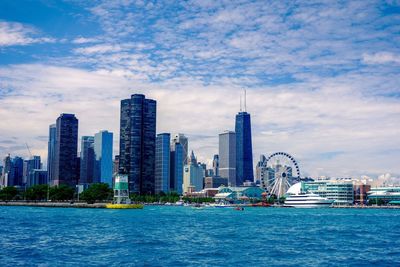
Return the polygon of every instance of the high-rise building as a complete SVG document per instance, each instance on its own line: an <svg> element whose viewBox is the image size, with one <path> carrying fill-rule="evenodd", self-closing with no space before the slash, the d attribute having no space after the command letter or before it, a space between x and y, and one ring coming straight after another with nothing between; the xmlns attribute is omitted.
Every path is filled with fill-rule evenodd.
<svg viewBox="0 0 400 267"><path fill-rule="evenodd" d="M47 184L47 170L35 169L31 171L30 172L28 177L27 184L30 186Z"/></svg>
<svg viewBox="0 0 400 267"><path fill-rule="evenodd" d="M24 160L20 157L17 156L12 159L12 167L10 177L9 186L22 186L23 184L23 172Z"/></svg>
<svg viewBox="0 0 400 267"><path fill-rule="evenodd" d="M186 165L188 162L188 139L184 134L178 133L176 134L175 134L171 141L171 145L175 143L179 143L182 145L183 151L183 156L184 160L183 164Z"/></svg>
<svg viewBox="0 0 400 267"><path fill-rule="evenodd" d="M184 167L184 159L185 159L183 146L179 143L172 142L174 143L171 143L170 151L171 149L170 156L170 190L179 194L182 194L183 179Z"/></svg>
<svg viewBox="0 0 400 267"><path fill-rule="evenodd" d="M214 155L212 164L213 170L213 176L219 176L219 155L217 154L215 155Z"/></svg>
<svg viewBox="0 0 400 267"><path fill-rule="evenodd" d="M55 155L56 143L56 139L57 133L56 124L51 124L49 127L49 132L48 149L47 168L47 177L50 184L52 184L52 182L55 178L54 172L55 168Z"/></svg>
<svg viewBox="0 0 400 267"><path fill-rule="evenodd" d="M9 186L10 182L12 182L13 181L9 181L11 177L10 176L13 166L10 154L9 154L4 158L3 163L3 167L1 179L1 186L6 187L4 186Z"/></svg>
<svg viewBox="0 0 400 267"><path fill-rule="evenodd" d="M184 166L183 192L187 193L189 192L190 193L196 191L200 191L203 189L204 181L204 171L203 166L197 162L197 160L193 152L193 150L189 159L188 164Z"/></svg>
<svg viewBox="0 0 400 267"><path fill-rule="evenodd" d="M255 181L256 183L260 183L262 176L265 171L267 167L265 165L267 159L266 159L265 155L260 155L260 159L256 166L256 174Z"/></svg>
<svg viewBox="0 0 400 267"><path fill-rule="evenodd" d="M113 184L112 182L113 172L113 161L112 157L113 149L113 133L104 130L95 134L94 139L94 156L95 160L94 167L94 182L107 183L111 188Z"/></svg>
<svg viewBox="0 0 400 267"><path fill-rule="evenodd" d="M228 182L230 186L236 186L236 136L235 132L231 131L226 131L223 133L219 134L219 175L224 178L228 178Z"/></svg>
<svg viewBox="0 0 400 267"><path fill-rule="evenodd" d="M133 94L130 99L121 100L120 131L120 159L119 170L120 174L127 174L129 182L129 189L131 193L148 194L154 193L155 185L155 149L156 127L156 101L151 99L146 99L144 95L138 94Z"/></svg>
<svg viewBox="0 0 400 267"><path fill-rule="evenodd" d="M253 168L252 141L251 132L251 125L250 114L245 111L243 112L239 112L236 116L235 128L236 136L236 185L238 186L242 185L246 181L254 181Z"/></svg>
<svg viewBox="0 0 400 267"><path fill-rule="evenodd" d="M54 179L52 182L52 185L56 185L65 184L70 186L74 186L77 184L79 177L79 173L77 173L78 167L77 155L78 139L78 120L74 114L61 114L57 119L56 126L57 132L56 137Z"/></svg>
<svg viewBox="0 0 400 267"><path fill-rule="evenodd" d="M162 192L167 193L170 189L170 133L162 133L157 135L156 140L156 152L155 157L156 155L155 164L155 193L159 193Z"/></svg>
<svg viewBox="0 0 400 267"><path fill-rule="evenodd" d="M93 183L94 161L94 137L92 136L82 136L81 141L80 163L80 175L79 184L89 184Z"/></svg>
<svg viewBox="0 0 400 267"><path fill-rule="evenodd" d="M23 179L22 184L27 186L25 187L29 187L33 185L35 185L30 183L30 177L31 173L35 170L38 170L42 168L41 160L40 156L33 156L31 159L27 160L24 161L23 172ZM47 179L47 175L46 173L46 177Z"/></svg>

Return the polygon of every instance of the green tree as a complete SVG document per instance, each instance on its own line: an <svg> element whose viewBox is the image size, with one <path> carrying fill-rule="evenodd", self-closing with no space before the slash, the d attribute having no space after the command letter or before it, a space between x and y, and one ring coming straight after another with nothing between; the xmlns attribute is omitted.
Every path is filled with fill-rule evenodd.
<svg viewBox="0 0 400 267"><path fill-rule="evenodd" d="M60 186L51 187L49 193L50 199L53 201L61 201L72 200L74 196L74 192L75 192L74 188L70 187L66 185L58 185Z"/></svg>
<svg viewBox="0 0 400 267"><path fill-rule="evenodd" d="M34 201L42 200L46 200L47 196L48 189L48 185L37 185L30 187L24 192L25 199L30 200L36 200Z"/></svg>
<svg viewBox="0 0 400 267"><path fill-rule="evenodd" d="M18 195L18 191L15 187L9 186L8 187L4 187L0 192L0 199L6 201L12 200L13 199Z"/></svg>
<svg viewBox="0 0 400 267"><path fill-rule="evenodd" d="M92 184L90 187L80 194L80 198L90 204L91 204L97 201L102 201L109 200L111 199L113 195L113 191L109 186L108 184L104 183L95 183L97 184Z"/></svg>

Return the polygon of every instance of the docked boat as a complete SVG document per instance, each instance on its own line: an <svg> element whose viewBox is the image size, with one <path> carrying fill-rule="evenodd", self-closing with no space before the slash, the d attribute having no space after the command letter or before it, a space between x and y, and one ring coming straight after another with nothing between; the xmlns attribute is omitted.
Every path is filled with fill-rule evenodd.
<svg viewBox="0 0 400 267"><path fill-rule="evenodd" d="M285 208L286 207L305 208L318 208L329 207L333 204L334 200L332 200L325 198L319 196L319 195L312 193L300 193L298 194L292 195L288 195L284 203Z"/></svg>

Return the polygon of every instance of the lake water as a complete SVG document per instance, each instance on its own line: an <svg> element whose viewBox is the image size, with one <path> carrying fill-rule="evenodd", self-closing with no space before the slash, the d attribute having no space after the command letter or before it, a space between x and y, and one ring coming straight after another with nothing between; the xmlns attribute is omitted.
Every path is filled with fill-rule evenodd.
<svg viewBox="0 0 400 267"><path fill-rule="evenodd" d="M279 208L248 208L243 211L216 208L196 209L185 207L157 207L147 206L142 210L121 210L23 207L0 207L0 266L7 266L345 266L400 266L400 210L358 209L301 209Z"/></svg>

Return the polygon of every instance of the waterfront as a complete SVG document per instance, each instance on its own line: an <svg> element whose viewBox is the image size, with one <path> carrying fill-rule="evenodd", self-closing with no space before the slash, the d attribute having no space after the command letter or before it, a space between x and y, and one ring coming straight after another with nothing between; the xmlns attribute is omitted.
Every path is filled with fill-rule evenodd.
<svg viewBox="0 0 400 267"><path fill-rule="evenodd" d="M117 266L121 265L154 266L227 266L252 265L256 266L345 265L376 265L380 266L400 264L400 210L358 209L319 209L247 208L243 211L236 211L232 209L197 209L184 207L148 206L141 210L71 209L58 209L34 207L0 207L0 222L3 227L0 240L1 247L0 260L2 266Z"/></svg>

